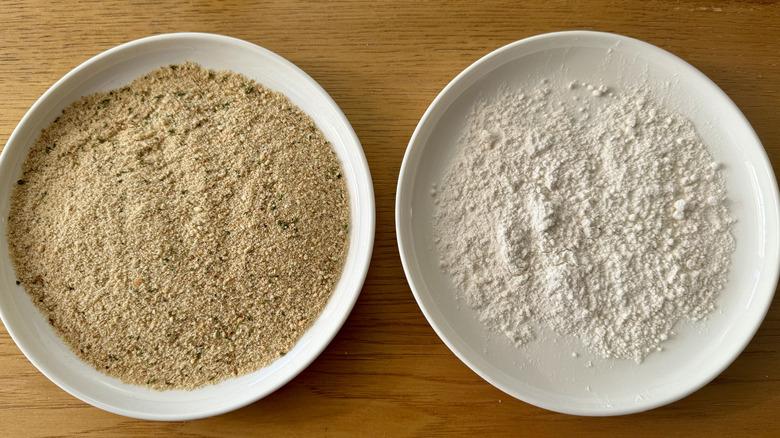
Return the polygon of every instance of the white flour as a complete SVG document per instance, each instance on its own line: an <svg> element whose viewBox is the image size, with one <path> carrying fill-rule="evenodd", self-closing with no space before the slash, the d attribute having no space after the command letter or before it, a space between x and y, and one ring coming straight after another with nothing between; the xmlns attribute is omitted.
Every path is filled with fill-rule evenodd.
<svg viewBox="0 0 780 438"><path fill-rule="evenodd" d="M478 101L469 115L456 153L440 186L434 188L436 240L441 254L441 267L451 276L461 297L491 330L500 330L520 345L534 339L533 324L545 324L559 334L573 334L595 353L606 358L626 358L640 362L673 334L672 328L680 319L700 320L712 310L717 293L724 287L735 242L729 230L733 222L724 203L725 187L721 173L687 118L658 106L641 90L614 90L575 82L561 90L544 83L534 90L502 90L497 97Z"/></svg>

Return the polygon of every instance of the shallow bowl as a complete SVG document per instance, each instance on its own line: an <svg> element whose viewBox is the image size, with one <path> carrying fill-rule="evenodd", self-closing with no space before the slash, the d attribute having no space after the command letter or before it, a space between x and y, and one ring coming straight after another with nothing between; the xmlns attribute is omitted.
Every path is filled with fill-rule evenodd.
<svg viewBox="0 0 780 438"><path fill-rule="evenodd" d="M752 127L732 101L711 80L683 60L659 48L628 37L598 32L574 31L541 35L515 42L490 53L463 71L438 95L422 117L408 145L399 176L395 211L398 245L406 275L419 306L439 336L460 359L484 379L511 396L547 409L577 415L618 415L642 411L670 403L693 392L720 374L743 350L760 325L768 309L776 287L780 265L780 235L777 182L767 156ZM715 159L723 164L732 216L739 220L732 230L737 243L726 287L719 296L716 310L704 323L679 323L674 330L679 334L663 344L664 352L650 354L640 365L628 360L609 360L594 356L576 339L543 332L539 341L518 349L505 335L484 329L474 310L457 300L453 281L439 269L439 255L434 238L432 185L440 185L445 171L454 154L467 113L477 98L496 94L502 87L535 89L544 79L550 87L564 87L572 82L600 84L619 90L641 85L653 91L658 102L690 118Z"/></svg>
<svg viewBox="0 0 780 438"><path fill-rule="evenodd" d="M122 415L144 419L177 421L212 416L242 407L267 395L291 380L308 366L326 347L346 320L362 288L372 251L375 227L375 209L371 177L360 142L344 114L323 88L303 71L278 55L248 42L220 35L193 33L180 33L155 36L130 42L107 51L83 63L54 84L31 108L11 135L0 156L0 315L7 330L28 359L53 382L74 396L99 408ZM312 118L333 146L342 164L350 197L351 218L348 253L341 277L330 300L318 319L287 354L270 365L255 372L192 391L158 391L125 383L101 373L78 358L57 336L21 286L16 285L13 267L9 258L6 231L11 190L31 146L43 128L47 127L66 106L84 95L117 88L158 67L187 61L195 62L206 68L240 73L271 89L281 92Z"/></svg>

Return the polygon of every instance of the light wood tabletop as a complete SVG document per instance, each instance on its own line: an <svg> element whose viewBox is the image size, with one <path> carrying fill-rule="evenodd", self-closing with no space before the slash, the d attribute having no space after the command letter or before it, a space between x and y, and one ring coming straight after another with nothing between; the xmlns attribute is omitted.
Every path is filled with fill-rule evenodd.
<svg viewBox="0 0 780 438"><path fill-rule="evenodd" d="M357 304L342 329L319 358L288 384L261 400L236 411L207 419L167 423L137 420L105 412L75 398L53 384L26 359L4 328L0 326L0 435L5 436L408 436L643 435L780 436L780 297L776 297L763 324L744 352L715 380L681 401L643 413L618 417L578 417L547 411L505 395L475 374L444 345L423 316L406 281L397 248L394 219L395 190L402 159L413 130L430 103L452 78L480 57L508 43L537 34L563 30L599 30L631 36L663 48L688 61L719 85L741 109L762 141L775 169L780 168L780 5L775 1L489 1L208 1L19 1L0 1L0 145L4 145L27 110L57 80L84 61L119 44L150 35L186 31L208 32L236 37L266 48L293 62L321 84L343 110L362 143L373 178L376 201L376 238L369 272Z"/></svg>

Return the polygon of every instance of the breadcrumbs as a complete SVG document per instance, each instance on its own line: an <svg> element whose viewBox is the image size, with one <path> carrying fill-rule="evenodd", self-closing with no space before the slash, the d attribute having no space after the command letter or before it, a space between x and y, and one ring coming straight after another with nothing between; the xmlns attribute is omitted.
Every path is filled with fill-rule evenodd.
<svg viewBox="0 0 780 438"><path fill-rule="evenodd" d="M312 120L286 98L237 73L208 71L193 63L164 66L121 88L84 97L66 108L33 145L12 195L8 226L9 249L18 279L61 337L81 358L100 370L124 381L159 389L191 389L257 370L284 355L314 322L327 302L340 275L347 248L350 216L348 194L338 157Z"/></svg>

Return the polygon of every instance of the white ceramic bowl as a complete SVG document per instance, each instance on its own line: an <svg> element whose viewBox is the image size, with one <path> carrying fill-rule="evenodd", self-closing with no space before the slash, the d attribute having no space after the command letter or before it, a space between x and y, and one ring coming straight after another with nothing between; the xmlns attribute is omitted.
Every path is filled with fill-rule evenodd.
<svg viewBox="0 0 780 438"><path fill-rule="evenodd" d="M216 415L244 406L269 394L295 377L319 355L334 337L348 316L361 290L371 257L375 227L375 209L371 175L359 140L340 108L314 80L290 62L267 50L244 41L212 34L182 33L150 37L123 44L86 61L53 85L31 108L14 131L0 157L0 316L15 342L33 364L52 381L71 394L88 403L111 412L132 417L157 420L184 420ZM192 391L155 391L142 387L122 383L97 371L76 357L53 331L21 286L16 286L14 271L9 258L6 233L10 191L19 174L30 147L43 128L49 125L63 108L83 95L116 88L160 66L192 60L207 68L218 70L227 69L247 76L285 95L312 118L333 146L343 166L350 196L351 217L349 249L342 276L332 297L321 315L290 352L267 367L250 374Z"/></svg>
<svg viewBox="0 0 780 438"><path fill-rule="evenodd" d="M700 388L723 371L743 350L763 320L774 294L780 263L777 183L763 147L751 127L734 103L706 76L676 56L647 43L614 34L576 31L541 35L512 43L483 57L457 76L436 98L425 113L412 136L401 167L396 200L396 231L405 273L417 301L429 322L449 348L476 373L509 395L550 410L579 415L621 415L650 409L679 399ZM465 117L477 95L495 93L500 85L535 88L543 78L562 86L574 81L612 86L619 89L641 83L656 92L657 100L690 118L716 159L723 163L732 214L739 220L733 230L737 243L727 286L717 301L718 309L702 324L679 324L675 329L679 335L663 345L666 351L650 354L640 366L628 360L606 360L590 355L578 340L547 333L539 338L548 340L516 349L504 335L486 331L477 319L474 311L456 300L452 280L438 268L439 255L433 237L433 199L430 193L432 184L439 184L454 151Z"/></svg>

